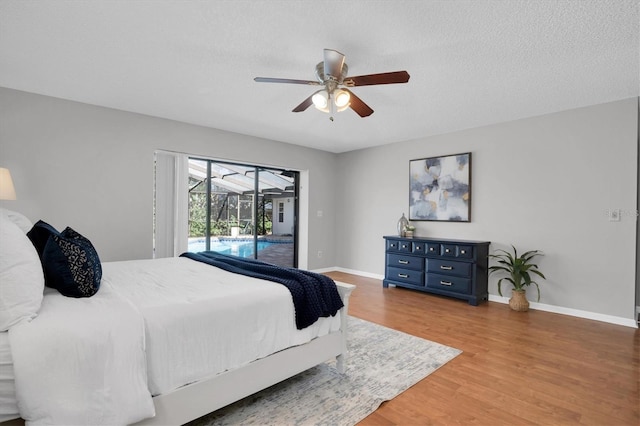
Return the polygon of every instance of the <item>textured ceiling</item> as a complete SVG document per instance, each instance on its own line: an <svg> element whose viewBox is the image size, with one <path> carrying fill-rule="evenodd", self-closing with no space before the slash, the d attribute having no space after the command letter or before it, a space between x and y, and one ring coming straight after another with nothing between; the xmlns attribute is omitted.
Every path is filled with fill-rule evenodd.
<svg viewBox="0 0 640 426"><path fill-rule="evenodd" d="M640 95L639 38L640 17L638 0L438 1L396 0L304 1L144 1L48 1L0 0L0 86L160 117L336 152L353 150L632 97ZM322 60L323 47L344 52L351 76L407 69L411 76L408 84L359 87L352 90L376 111L372 116L363 119L350 110L337 114L334 122L313 107L299 114L290 111L315 90L311 86L255 83L254 76L313 79L315 65Z"/></svg>

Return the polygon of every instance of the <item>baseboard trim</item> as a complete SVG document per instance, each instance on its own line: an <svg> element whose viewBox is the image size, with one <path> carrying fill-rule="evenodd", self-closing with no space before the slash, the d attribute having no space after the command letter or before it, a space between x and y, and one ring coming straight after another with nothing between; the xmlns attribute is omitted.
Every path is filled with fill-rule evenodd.
<svg viewBox="0 0 640 426"><path fill-rule="evenodd" d="M530 308L532 309L555 313L576 317L593 320L619 325L635 328L638 328L638 322L632 319L608 315L575 309L558 306L539 303L530 301ZM489 294L489 301L508 304L510 298Z"/></svg>
<svg viewBox="0 0 640 426"><path fill-rule="evenodd" d="M328 268L323 268L310 270L310 272L321 273L331 272L336 271L339 269L335 267L326 267Z"/></svg>
<svg viewBox="0 0 640 426"><path fill-rule="evenodd" d="M361 271L344 268L338 267L337 267L333 270L340 272L352 274L361 276L369 278L382 280L384 279L384 275L377 274Z"/></svg>
<svg viewBox="0 0 640 426"><path fill-rule="evenodd" d="M330 268L325 268L313 270L312 272L322 273L329 272L338 272L347 273L360 276L369 278L382 280L384 279L384 275L375 274L362 271L355 270L339 267L328 267Z"/></svg>
<svg viewBox="0 0 640 426"><path fill-rule="evenodd" d="M545 304L534 302L530 302L530 308L543 311L561 314L581 318L599 321L634 328L638 328L638 321L640 314L640 306L636 306L636 315L634 319L619 317L592 312L552 305ZM384 275L375 274L356 270L339 267L331 267L314 270L314 272L322 273L336 271L380 280L384 280ZM505 297L489 294L489 301L507 304L509 299Z"/></svg>

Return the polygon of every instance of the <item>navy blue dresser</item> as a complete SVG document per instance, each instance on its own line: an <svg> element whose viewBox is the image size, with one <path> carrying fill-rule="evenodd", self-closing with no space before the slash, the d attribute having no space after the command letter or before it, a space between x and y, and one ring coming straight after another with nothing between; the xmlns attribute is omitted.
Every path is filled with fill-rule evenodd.
<svg viewBox="0 0 640 426"><path fill-rule="evenodd" d="M467 300L470 304L475 306L488 299L488 253L490 242L443 239L421 238L406 238L395 236L385 236L385 253L386 263L383 284L385 288L391 284L398 286Z"/></svg>

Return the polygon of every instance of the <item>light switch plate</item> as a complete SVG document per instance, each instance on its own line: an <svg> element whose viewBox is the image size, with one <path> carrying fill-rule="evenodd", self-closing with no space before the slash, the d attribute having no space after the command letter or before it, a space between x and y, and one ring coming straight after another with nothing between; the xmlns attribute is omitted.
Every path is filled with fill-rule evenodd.
<svg viewBox="0 0 640 426"><path fill-rule="evenodd" d="M610 209L608 212L609 221L613 222L617 222L620 221L621 217L621 214L620 209Z"/></svg>

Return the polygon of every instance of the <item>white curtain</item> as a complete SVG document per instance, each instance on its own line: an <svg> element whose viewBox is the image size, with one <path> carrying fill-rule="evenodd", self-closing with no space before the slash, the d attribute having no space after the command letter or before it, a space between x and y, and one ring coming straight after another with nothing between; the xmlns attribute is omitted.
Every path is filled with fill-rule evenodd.
<svg viewBox="0 0 640 426"><path fill-rule="evenodd" d="M173 257L187 251L188 233L188 155L165 151L155 151L154 223L154 258Z"/></svg>

